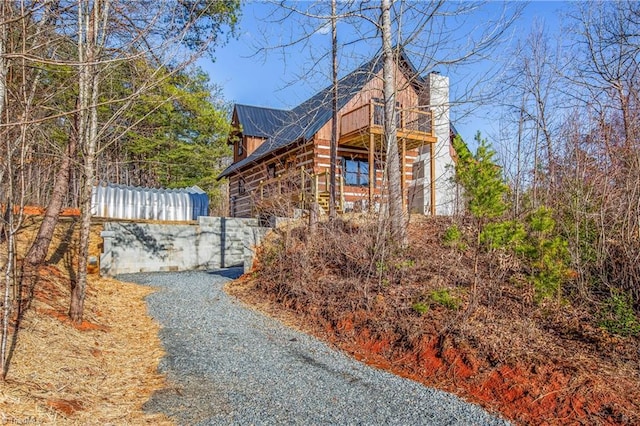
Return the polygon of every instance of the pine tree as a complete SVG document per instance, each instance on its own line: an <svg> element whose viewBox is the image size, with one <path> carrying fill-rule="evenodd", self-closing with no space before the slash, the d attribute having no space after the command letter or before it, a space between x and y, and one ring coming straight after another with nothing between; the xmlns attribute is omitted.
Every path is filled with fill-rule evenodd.
<svg viewBox="0 0 640 426"><path fill-rule="evenodd" d="M479 131L475 137L478 147L474 156L459 136L455 138L453 144L458 156L455 174L456 181L463 187L468 210L476 220L474 276L470 309L474 308L477 302L478 270L482 231L485 225L491 220L502 216L508 207L506 200L508 189L502 178L501 169L492 161L495 153L488 144L485 138L483 140Z"/></svg>
<svg viewBox="0 0 640 426"><path fill-rule="evenodd" d="M508 188L502 177L502 170L493 160L495 153L484 138L483 140L479 131L474 138L479 144L474 156L458 135L453 142L458 158L456 169L456 180L464 189L469 212L481 222L499 217L507 210L508 206L506 199Z"/></svg>

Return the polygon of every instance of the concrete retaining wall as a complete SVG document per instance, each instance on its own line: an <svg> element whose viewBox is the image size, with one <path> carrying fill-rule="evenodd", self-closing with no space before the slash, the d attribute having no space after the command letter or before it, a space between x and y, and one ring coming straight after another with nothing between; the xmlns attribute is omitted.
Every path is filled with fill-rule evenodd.
<svg viewBox="0 0 640 426"><path fill-rule="evenodd" d="M253 261L254 249L260 242L270 228L259 227L256 219L209 217L198 217L198 224L162 224L119 222L106 222L102 233L103 241L103 252L100 258L100 270L102 275L111 276L126 273L215 269L234 266L244 266L246 271L250 269Z"/></svg>

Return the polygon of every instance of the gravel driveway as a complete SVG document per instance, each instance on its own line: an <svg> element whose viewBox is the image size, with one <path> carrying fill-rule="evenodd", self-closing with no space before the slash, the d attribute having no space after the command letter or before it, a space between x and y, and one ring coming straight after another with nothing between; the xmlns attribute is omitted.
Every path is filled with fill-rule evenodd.
<svg viewBox="0 0 640 426"><path fill-rule="evenodd" d="M139 274L123 275L120 279L160 287L159 291L147 297L149 313L163 326L160 336L167 354L160 363L160 371L167 374L169 387L155 394L146 404L145 411L164 413L184 425L253 424L306 424L374 425L391 424L414 425L501 425L507 423L490 415L478 406L466 403L454 396L364 365L331 348L314 338L291 329L274 320L246 308L223 292L223 284L241 274L241 269L227 269L222 271Z"/></svg>

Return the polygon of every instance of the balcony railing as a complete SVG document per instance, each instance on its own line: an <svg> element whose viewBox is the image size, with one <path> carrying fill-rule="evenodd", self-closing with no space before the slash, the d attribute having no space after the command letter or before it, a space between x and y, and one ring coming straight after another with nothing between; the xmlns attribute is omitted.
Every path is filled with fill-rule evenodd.
<svg viewBox="0 0 640 426"><path fill-rule="evenodd" d="M371 102L346 113L341 117L340 126L340 132L341 136L349 135L367 130L373 128L381 129L384 124L384 105L380 103ZM404 109L396 108L396 124L399 132L419 132L433 137L432 116L431 111L426 111L415 108Z"/></svg>

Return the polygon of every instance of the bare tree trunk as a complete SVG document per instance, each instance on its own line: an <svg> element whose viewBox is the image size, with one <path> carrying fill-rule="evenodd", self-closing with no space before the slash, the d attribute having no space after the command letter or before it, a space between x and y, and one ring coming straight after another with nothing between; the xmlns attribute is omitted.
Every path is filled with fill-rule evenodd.
<svg viewBox="0 0 640 426"><path fill-rule="evenodd" d="M22 211L28 186L35 184L31 182L33 166L28 164L29 153L33 151L32 139L29 130L32 125L28 120L34 116L33 108L43 69L39 67L33 67L27 58L27 43L21 43L20 59L12 61L10 69L6 55L15 51L7 52L7 47L12 45L8 39L12 35L26 39L31 37L31 45L47 51L50 40L45 30L57 10L58 2L46 0L41 3L42 7L35 33L29 36L27 25L32 16L24 10L13 9L11 2L3 2L0 6L1 13L0 54L0 114L7 127L3 128L3 137L6 149L5 168L0 177L1 182L5 171L7 177L5 223L2 232L6 238L7 246L7 261L4 273L2 337L0 341L0 367L3 379L7 376L11 351L8 347L9 327L12 318L16 318L11 345L15 344L23 307L22 289L31 290L37 278L37 268L44 260L48 245L43 250L39 250L42 239L42 228L23 263L22 276L28 277L17 285L16 261L16 234L21 227L24 216ZM11 92L16 101L9 111L7 78L11 68L11 73L19 83ZM16 115L15 107L20 106L21 100L24 107L17 122L13 123L9 117ZM15 317L14 313L16 299L18 311ZM16 127L19 131L18 137L14 137ZM15 207L20 207L17 216L14 211ZM12 30L8 31L9 22L13 24ZM19 12L24 15L15 15ZM13 287L13 300L11 293Z"/></svg>
<svg viewBox="0 0 640 426"><path fill-rule="evenodd" d="M396 89L394 71L394 57L392 48L391 35L390 0L381 0L382 29L383 75L384 119L384 131L386 142L386 154L389 201L388 199L391 236L402 248L408 244L402 197L401 181L402 177L400 167L397 139L397 127L395 115L396 101Z"/></svg>
<svg viewBox="0 0 640 426"><path fill-rule="evenodd" d="M318 203L314 201L314 202L311 203L309 214L309 230L311 234L315 233L317 231L318 223L318 214L319 208Z"/></svg>
<svg viewBox="0 0 640 426"><path fill-rule="evenodd" d="M98 113L97 109L99 88L99 51L105 40L105 29L109 8L109 0L99 1L95 0L91 9L89 0L85 0L79 9L79 35L78 39L80 71L80 103L79 108L81 117L79 134L83 149L83 184L81 192L81 217L80 242L78 263L77 282L72 283L72 291L69 312L69 317L76 323L82 322L87 281L87 267L91 219L91 196L94 183L98 133Z"/></svg>
<svg viewBox="0 0 640 426"><path fill-rule="evenodd" d="M11 227L13 222L12 193L11 195L13 185L10 181L7 190L8 193L5 200L6 205L5 220L1 225L0 230L0 238L7 242L7 262L5 266L4 279L2 330L0 349L0 366L4 380L6 368L6 350L9 331L9 317L11 313L10 292L13 270L12 272L13 260L13 235ZM6 100L7 82L7 66L5 58L6 40L7 31L5 26L8 19L7 6L5 2L0 3L0 112L0 120L3 115ZM9 168L10 158L10 148L6 140L7 146L7 163L6 168ZM11 179L12 171L5 170L6 174Z"/></svg>
<svg viewBox="0 0 640 426"><path fill-rule="evenodd" d="M522 102L519 113L518 128L516 155L516 166L515 185L515 198L514 213L515 217L518 217L520 212L520 201L522 186L521 180L522 156L522 143L524 128L525 98L523 94Z"/></svg>
<svg viewBox="0 0 640 426"><path fill-rule="evenodd" d="M75 153L74 135L72 131L68 144L62 157L60 166L54 180L52 195L43 220L37 234L24 259L21 272L21 287L31 293L34 287L37 279L38 267L44 263L53 234L68 188L69 171L72 157ZM27 120L32 113L31 108L34 102L37 87L41 79L42 69L38 68L28 87L30 91L29 95L25 95L25 108L22 119L21 128L21 137L26 145L27 132ZM36 33L37 38L44 40L45 45L49 43L43 30L46 25L50 24L55 15L58 5L57 1L46 2L46 7ZM23 62L23 70L28 69L27 64ZM22 88L27 90L27 84Z"/></svg>
<svg viewBox="0 0 640 426"><path fill-rule="evenodd" d="M339 136L338 117L338 77L337 54L337 27L336 4L336 0L332 0L331 5L332 46L332 126L330 146L330 183L329 206L329 218L332 223L336 218L336 188L337 158L337 148Z"/></svg>
<svg viewBox="0 0 640 426"><path fill-rule="evenodd" d="M3 117L6 99L7 87L7 63L5 58L7 38L7 23L9 19L9 14L7 9L8 5L5 1L0 4L0 117Z"/></svg>
<svg viewBox="0 0 640 426"><path fill-rule="evenodd" d="M35 239L31 246L24 260L22 268L22 287L31 293L36 282L38 268L44 263L63 204L69 188L69 181L72 163L72 159L75 155L77 148L77 124L70 134L69 141L57 172L50 201L47 207L46 212Z"/></svg>

